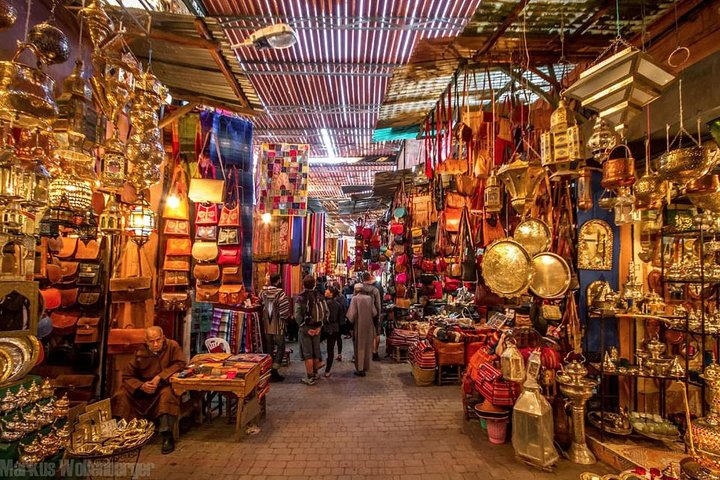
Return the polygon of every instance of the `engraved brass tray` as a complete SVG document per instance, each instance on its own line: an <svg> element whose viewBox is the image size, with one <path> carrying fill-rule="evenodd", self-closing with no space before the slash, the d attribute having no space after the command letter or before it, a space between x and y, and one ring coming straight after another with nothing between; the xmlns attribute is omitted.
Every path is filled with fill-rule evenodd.
<svg viewBox="0 0 720 480"><path fill-rule="evenodd" d="M531 256L547 251L550 247L551 239L551 235L550 230L546 223L539 219L534 218L530 218L518 224L513 235L513 239L522 245Z"/></svg>
<svg viewBox="0 0 720 480"><path fill-rule="evenodd" d="M544 252L538 254L533 257L533 263L534 273L530 287L531 292L539 297L549 299L560 297L566 293L569 287L571 280L571 273L570 268L566 261L558 255L550 252Z"/></svg>
<svg viewBox="0 0 720 480"><path fill-rule="evenodd" d="M534 270L532 262L532 258L524 247L516 241L511 239L501 239L494 242L487 247L482 262L482 273L485 283L491 291L501 296L509 298L520 296L526 292L532 282Z"/></svg>
<svg viewBox="0 0 720 480"><path fill-rule="evenodd" d="M613 233L612 229L608 223L602 220L595 219L586 222L580 227L578 243L578 269L583 270L612 270L613 256Z"/></svg>

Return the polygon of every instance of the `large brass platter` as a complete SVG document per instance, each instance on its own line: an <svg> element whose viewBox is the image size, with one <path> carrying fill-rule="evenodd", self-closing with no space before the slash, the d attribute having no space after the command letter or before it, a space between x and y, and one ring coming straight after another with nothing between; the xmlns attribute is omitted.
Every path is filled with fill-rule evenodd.
<svg viewBox="0 0 720 480"><path fill-rule="evenodd" d="M28 344L21 337L2 337L0 340L0 349L4 350L12 359L12 370L6 381L9 382L19 379L26 362L30 360L32 353Z"/></svg>
<svg viewBox="0 0 720 480"><path fill-rule="evenodd" d="M539 219L531 218L518 223L512 238L523 246L531 256L547 251L550 247L551 241L551 235L550 230L546 223Z"/></svg>
<svg viewBox="0 0 720 480"><path fill-rule="evenodd" d="M533 257L533 263L534 273L530 287L533 294L542 298L552 299L560 297L566 293L569 287L571 279L571 273L570 268L564 259L558 255L550 252L544 252L538 254Z"/></svg>
<svg viewBox="0 0 720 480"><path fill-rule="evenodd" d="M12 372L13 368L13 364L12 359L9 353L5 350L0 348L0 384L5 382Z"/></svg>
<svg viewBox="0 0 720 480"><path fill-rule="evenodd" d="M30 352L30 356L21 369L17 376L16 380L22 378L29 373L36 364L40 356L40 350L42 346L36 336L30 335L19 337L19 339L25 342L28 347Z"/></svg>
<svg viewBox="0 0 720 480"><path fill-rule="evenodd" d="M483 279L490 290L498 295L509 298L520 296L526 292L532 282L534 270L532 263L532 258L524 247L516 241L511 239L500 239L489 245L483 255L482 270Z"/></svg>

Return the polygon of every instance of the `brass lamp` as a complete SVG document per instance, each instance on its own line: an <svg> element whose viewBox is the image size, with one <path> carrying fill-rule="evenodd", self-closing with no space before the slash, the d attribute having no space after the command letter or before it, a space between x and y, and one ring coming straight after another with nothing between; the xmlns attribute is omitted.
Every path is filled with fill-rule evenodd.
<svg viewBox="0 0 720 480"><path fill-rule="evenodd" d="M535 200L535 196L540 183L545 175L545 171L539 163L525 161L516 153L512 162L500 167L497 176L504 184L511 198L511 203L514 209L519 213L524 213L525 209Z"/></svg>
<svg viewBox="0 0 720 480"><path fill-rule="evenodd" d="M502 187L499 185L497 176L495 174L495 170L493 169L490 174L485 185L484 196L484 207L488 213L496 213L501 211L502 207Z"/></svg>
<svg viewBox="0 0 720 480"><path fill-rule="evenodd" d="M596 462L596 458L587 446L585 436L585 405L588 399L592 397L594 389L599 383L595 380L586 378L588 370L579 361L574 360L564 365L561 374L556 377L561 391L570 401L572 408L572 421L573 439L568 454L571 461L580 464L592 464Z"/></svg>
<svg viewBox="0 0 720 480"><path fill-rule="evenodd" d="M633 47L629 47L622 50L580 74L580 78L564 92L566 96L580 101L583 107L599 112L600 117L619 126L627 123L629 119L641 112L643 107L658 97L666 86L676 78L657 63L647 54Z"/></svg>
<svg viewBox="0 0 720 480"><path fill-rule="evenodd" d="M133 205L128 217L126 231L135 242L140 246L147 242L151 234L155 231L156 225L156 218L155 213L150 207L149 203L145 197L144 192Z"/></svg>
<svg viewBox="0 0 720 480"><path fill-rule="evenodd" d="M509 339L506 338L503 352L500 357L501 367L501 371L504 379L508 381L519 383L524 381L526 373L525 371L524 360L516 345L515 340L511 338Z"/></svg>
<svg viewBox="0 0 720 480"><path fill-rule="evenodd" d="M86 138L95 144L96 139L97 113L92 98L92 91L89 84L83 76L83 62L77 58L72 74L66 78L63 84L63 92L57 99L60 115L53 127L53 132L58 141L68 146L55 153L62 156L62 151L66 148L76 151L82 151L83 143Z"/></svg>
<svg viewBox="0 0 720 480"><path fill-rule="evenodd" d="M49 198L51 206L59 206L63 201L67 202L72 210L82 212L90 208L92 201L92 191L90 182L76 177L69 174L56 178L49 184Z"/></svg>
<svg viewBox="0 0 720 480"><path fill-rule="evenodd" d="M571 169L572 163L583 158L581 137L579 128L576 124L573 112L565 103L562 98L557 108L551 115L550 131L541 135L541 156L542 164L551 174L551 179L558 180L562 177L576 176L577 172Z"/></svg>
<svg viewBox="0 0 720 480"><path fill-rule="evenodd" d="M98 225L100 231L105 234L112 234L121 232L123 229L123 223L124 215L120 206L116 200L115 195L111 194L108 202L99 218Z"/></svg>

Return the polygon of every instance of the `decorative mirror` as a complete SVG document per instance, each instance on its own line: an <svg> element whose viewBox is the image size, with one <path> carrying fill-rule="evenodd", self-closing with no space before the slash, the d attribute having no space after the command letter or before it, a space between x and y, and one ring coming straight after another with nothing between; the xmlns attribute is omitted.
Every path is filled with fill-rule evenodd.
<svg viewBox="0 0 720 480"><path fill-rule="evenodd" d="M613 261L613 234L612 229L608 223L602 220L595 219L587 222L581 226L579 234L578 265L578 269L585 270L611 270Z"/></svg>

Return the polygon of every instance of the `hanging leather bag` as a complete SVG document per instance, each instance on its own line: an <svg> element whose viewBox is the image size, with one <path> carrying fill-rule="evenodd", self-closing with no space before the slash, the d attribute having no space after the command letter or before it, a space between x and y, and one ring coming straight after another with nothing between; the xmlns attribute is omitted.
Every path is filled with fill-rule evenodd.
<svg viewBox="0 0 720 480"><path fill-rule="evenodd" d="M190 224L189 220L175 220L171 219L165 221L163 233L168 236L190 236Z"/></svg>
<svg viewBox="0 0 720 480"><path fill-rule="evenodd" d="M176 162L173 172L173 176L171 182L171 186L168 192L163 210L162 217L166 219L181 220L189 220L189 203L187 193L187 185L185 171L180 163ZM173 202L168 201L169 198L173 198Z"/></svg>
<svg viewBox="0 0 720 480"><path fill-rule="evenodd" d="M217 204L223 202L223 195L225 191L225 176L224 167L218 140L213 131L209 131L206 135L197 163L197 176L191 178L188 196L194 203L210 203ZM204 152L212 136L213 137L218 161L222 172L223 179L216 179L216 170L209 156Z"/></svg>
<svg viewBox="0 0 720 480"><path fill-rule="evenodd" d="M102 240L90 240L86 242L82 241L77 241L77 245L75 255L75 260L97 260L100 254L101 244Z"/></svg>
<svg viewBox="0 0 720 480"><path fill-rule="evenodd" d="M224 203L221 211L218 225L221 227L237 227L241 226L240 219L239 190L238 181L238 172L236 168L233 168L228 181L226 182L227 186L224 199Z"/></svg>
<svg viewBox="0 0 720 480"><path fill-rule="evenodd" d="M111 294L111 299L112 303L128 303L143 302L152 298L152 277L149 273L143 274L144 253L141 247L137 247L138 269L137 275L124 277L119 276L120 267L123 261L127 260L130 241L125 246L122 259L117 264L109 285Z"/></svg>

